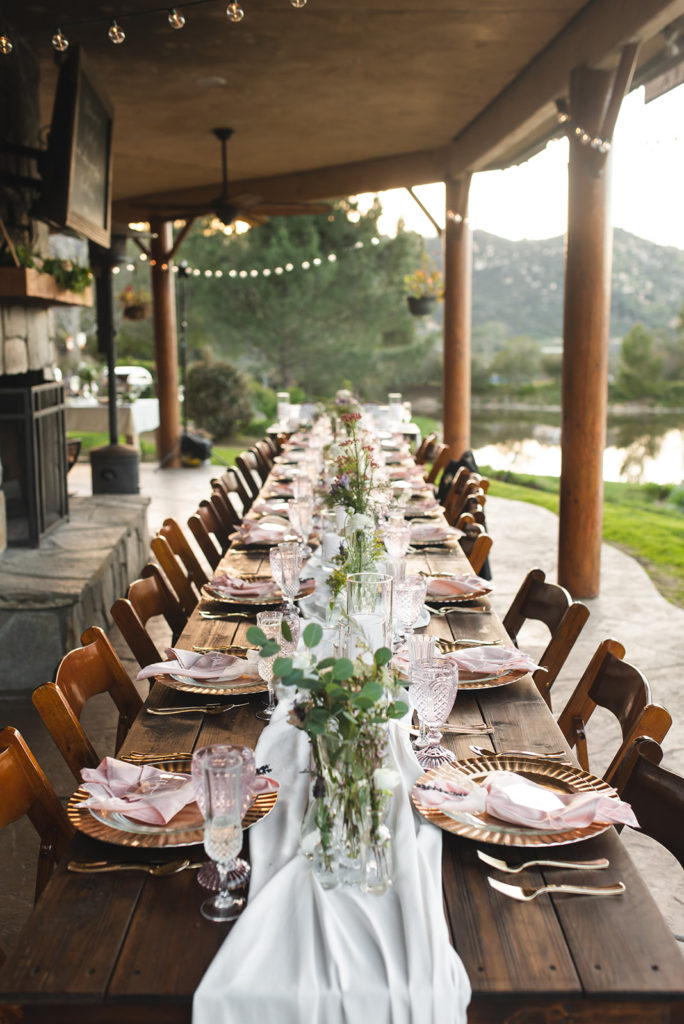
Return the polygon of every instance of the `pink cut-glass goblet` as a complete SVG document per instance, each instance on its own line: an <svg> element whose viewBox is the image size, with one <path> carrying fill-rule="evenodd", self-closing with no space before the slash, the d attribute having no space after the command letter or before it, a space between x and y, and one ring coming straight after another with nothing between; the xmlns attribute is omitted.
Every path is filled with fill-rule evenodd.
<svg viewBox="0 0 684 1024"><path fill-rule="evenodd" d="M420 764L427 769L457 760L455 755L441 744L442 728L454 704L458 686L458 669L451 661L440 660L428 665L417 666L413 676L411 691L412 700L420 719L424 721L427 728L427 745L415 752Z"/></svg>

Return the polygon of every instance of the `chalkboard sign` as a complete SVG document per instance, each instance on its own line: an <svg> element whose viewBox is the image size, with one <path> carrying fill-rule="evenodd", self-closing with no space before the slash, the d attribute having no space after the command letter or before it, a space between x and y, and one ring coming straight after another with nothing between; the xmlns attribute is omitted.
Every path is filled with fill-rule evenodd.
<svg viewBox="0 0 684 1024"><path fill-rule="evenodd" d="M71 230L106 248L110 245L111 223L111 183L113 108L104 94L96 85L80 47L76 47L61 66L53 110L47 157L44 166L44 184L43 193L34 210L34 215L46 220L58 227Z"/></svg>

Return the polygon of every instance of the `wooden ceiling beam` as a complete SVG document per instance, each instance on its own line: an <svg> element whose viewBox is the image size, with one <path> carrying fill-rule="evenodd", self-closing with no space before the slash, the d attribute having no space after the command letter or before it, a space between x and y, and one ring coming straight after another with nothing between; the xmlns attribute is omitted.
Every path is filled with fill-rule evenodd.
<svg viewBox="0 0 684 1024"><path fill-rule="evenodd" d="M476 171L498 164L536 131L549 126L555 113L555 102L568 93L570 72L577 66L604 66L612 54L617 59L624 46L651 38L684 13L684 0L592 0L566 27L514 80L483 112L452 141L449 154L449 175L456 177L467 171Z"/></svg>

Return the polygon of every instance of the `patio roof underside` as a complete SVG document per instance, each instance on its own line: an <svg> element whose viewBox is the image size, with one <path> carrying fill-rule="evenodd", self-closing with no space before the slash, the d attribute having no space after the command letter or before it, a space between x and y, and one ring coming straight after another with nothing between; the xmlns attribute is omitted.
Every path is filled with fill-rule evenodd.
<svg viewBox="0 0 684 1024"><path fill-rule="evenodd" d="M234 25L225 17L225 0L183 9L188 22L180 32L169 28L165 11L127 18L120 10L142 11L155 5L150 0L92 5L91 0L64 0L58 5L31 0L12 0L2 7L11 27L28 42L41 61L42 122L49 124L57 72L50 43L59 6L62 29L73 43L81 42L99 83L114 104L114 221L146 219L168 202L168 211L214 198L219 190L221 156L211 128L230 125L235 133L228 150L231 193L251 192L271 201L331 198L363 191L418 184L520 161L558 131L555 101L567 95L570 69L583 63L612 67L625 43L639 39L641 75L647 75L665 59L667 27L684 14L684 0L440 0L312 0L298 11L286 0L244 0L245 19ZM106 18L117 16L127 35L123 46L108 42Z"/></svg>

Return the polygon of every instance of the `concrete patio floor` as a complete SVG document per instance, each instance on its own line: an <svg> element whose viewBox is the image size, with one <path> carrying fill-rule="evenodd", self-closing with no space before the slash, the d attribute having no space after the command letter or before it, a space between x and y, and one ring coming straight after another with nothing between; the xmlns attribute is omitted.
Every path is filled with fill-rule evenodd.
<svg viewBox="0 0 684 1024"><path fill-rule="evenodd" d="M601 596L587 602L591 615L552 691L555 714L562 708L600 641L611 636L626 646L626 659L641 669L651 683L654 700L668 708L675 722L664 742L664 765L684 775L684 689L679 678L684 668L684 612L663 599L639 564L616 548L603 545ZM523 503L490 498L487 503L488 528L494 540L491 558L494 588L492 599L496 612L503 615L528 569L542 567L550 580L555 580L557 541L557 518L547 510ZM30 910L35 873L35 835L27 823L21 822L0 833L0 858L4 877L0 900L0 944L8 949ZM140 491L151 499L147 514L151 537L168 515L184 524L201 499L209 494L209 479L220 471L219 466L157 471L156 464L144 463L140 465ZM684 874L675 859L648 839L625 828L623 838L653 892L665 918L676 933L684 935ZM33 708L29 695L0 696L0 726L11 724L20 729L60 796L66 801L75 783ZM611 716L598 710L588 727L591 770L600 775L619 741L619 730ZM97 749L106 752L113 748L115 719L107 697L87 708L84 723ZM78 462L68 476L70 494L91 494L91 474L88 462ZM520 646L532 654L539 654L546 642L544 628L530 623L521 634ZM115 632L111 638L134 678L138 669Z"/></svg>

